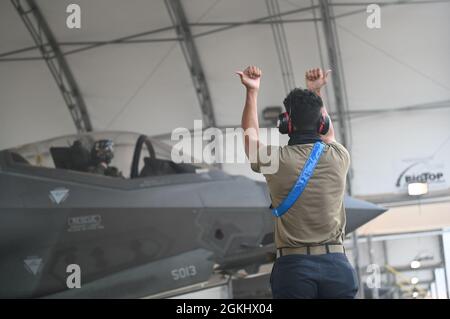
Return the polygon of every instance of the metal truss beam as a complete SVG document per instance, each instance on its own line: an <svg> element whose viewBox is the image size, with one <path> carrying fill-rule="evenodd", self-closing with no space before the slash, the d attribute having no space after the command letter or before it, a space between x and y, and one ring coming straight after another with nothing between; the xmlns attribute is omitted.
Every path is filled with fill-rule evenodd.
<svg viewBox="0 0 450 319"><path fill-rule="evenodd" d="M335 21L330 10L329 0L319 0L320 11L321 13L323 30L325 37L330 68L334 71L331 74L337 113L339 117L339 131L343 144L351 151L349 143L349 136L351 136L348 124L348 117L346 116L347 104L347 97L345 89L345 80L343 74L343 70ZM352 234L353 244L353 249L354 265L359 283L359 296L364 299L364 288L361 281L361 272L359 260L358 232L356 231ZM347 184L346 184L349 195L352 193L351 180L352 171L351 167L347 179Z"/></svg>
<svg viewBox="0 0 450 319"><path fill-rule="evenodd" d="M202 113L205 127L215 127L216 123L214 113L212 102L208 85L199 56L197 48L194 41L185 12L180 0L165 0L166 6L173 24L176 28L177 35L181 38L180 45L188 67L190 72Z"/></svg>
<svg viewBox="0 0 450 319"><path fill-rule="evenodd" d="M283 12L275 16L268 16L248 21L238 22L213 22L191 23L187 24L191 27L196 26L204 27L213 26L222 27L216 29L210 30L197 34L193 35L194 38L219 32L241 26L250 25L285 24L290 23L313 22L321 21L320 18L284 19L271 20L276 17L279 18L283 16L289 15L310 10L315 10L319 6L312 6ZM142 39L133 40L134 38L166 31L174 28L173 27L165 27L136 34L121 38L105 41L69 42L65 42L59 43L60 47L86 44L86 47L76 49L69 51L63 54L71 54L95 48L106 45L115 44L140 43L178 41L178 38L150 39ZM366 6L373 3L381 6L398 5L428 4L439 3L450 3L450 0L418 0L414 1L398 0L390 2L385 1L365 2L330 3L329 5L333 7L339 7ZM35 60L40 60L40 57L8 58L3 57L17 54L28 51L38 49L37 45L16 50L0 53L0 62ZM340 14L333 17L335 19L366 11L364 8Z"/></svg>
<svg viewBox="0 0 450 319"><path fill-rule="evenodd" d="M63 52L64 55L68 55L89 50L108 45L136 43L170 42L177 41L181 40L178 38L165 38L143 39L136 39L145 36L150 35L172 30L175 27L172 26L168 27L164 27L127 36L105 41L85 41L63 42L58 43L59 47L72 46L81 46L83 47ZM0 62L5 61L37 60L42 59L42 57L8 58L3 58L5 57L39 49L39 46L30 46L24 48L7 52L0 53ZM46 42L44 46L48 45Z"/></svg>
<svg viewBox="0 0 450 319"><path fill-rule="evenodd" d="M272 16L271 20L272 24L270 25L272 30L275 45L280 65L281 73L286 95L295 88L295 79L291 60L289 50L288 43L285 32L280 15L281 14L279 5L278 0L266 0L266 5L268 13Z"/></svg>
<svg viewBox="0 0 450 319"><path fill-rule="evenodd" d="M332 70L332 82L337 114L338 118L339 132L342 144L345 145L351 154L351 147L350 143L351 135L351 130L348 112L348 105L343 66L341 58L339 42L337 32L336 22L333 16L330 4L330 0L319 0L320 11L321 13L323 30L325 37L325 42L328 55L329 65ZM350 166L347 182L347 190L350 196L352 192L352 169Z"/></svg>
<svg viewBox="0 0 450 319"><path fill-rule="evenodd" d="M281 13L274 16L272 15L267 16L247 21L228 24L228 25L196 34L195 37L200 37L208 35L219 32L225 31L234 28L246 25L254 24L267 23L264 21L270 20L276 17L281 18L281 17L302 12L308 11L316 8L319 6L311 6L309 7L305 7L287 11Z"/></svg>
<svg viewBox="0 0 450 319"><path fill-rule="evenodd" d="M87 46L69 51L68 51L63 54L67 55L84 51L96 48L107 45L115 44L136 43L140 41L149 43L150 42L156 42L160 40L156 39L135 39L137 38L145 36L159 33L172 30L175 27L171 26L163 27L156 29L135 34L130 35L107 41L99 41L85 42ZM163 39L166 41L176 41L180 39ZM69 42L67 42L63 45L73 45Z"/></svg>
<svg viewBox="0 0 450 319"><path fill-rule="evenodd" d="M343 144L347 147L349 147L347 118L346 113L346 95L344 83L344 79L341 68L342 66L338 41L337 36L336 26L330 12L329 4L329 0L319 0L320 7L322 18L324 34L325 34L328 57L330 66L333 71L332 73L334 94L336 104L337 114L339 117L339 130Z"/></svg>
<svg viewBox="0 0 450 319"><path fill-rule="evenodd" d="M32 37L56 82L57 85L68 108L78 132L83 132L92 131L92 125L88 113L87 108L78 86L67 62L64 57L56 40L42 13L34 0L11 0L11 1Z"/></svg>
<svg viewBox="0 0 450 319"><path fill-rule="evenodd" d="M305 22L309 22L320 21L320 19L309 18L291 19L280 19L280 16L269 17L270 19L275 18L279 18L275 21L269 20L256 21L234 22L204 22L192 23L188 24L192 27L193 26L207 27L210 26L233 26L256 25L262 25L281 24L300 23Z"/></svg>

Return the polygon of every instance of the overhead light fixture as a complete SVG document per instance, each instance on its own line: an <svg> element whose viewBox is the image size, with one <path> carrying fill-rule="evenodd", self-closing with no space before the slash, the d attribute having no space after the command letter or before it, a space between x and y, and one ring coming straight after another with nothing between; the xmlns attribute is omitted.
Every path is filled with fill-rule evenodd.
<svg viewBox="0 0 450 319"><path fill-rule="evenodd" d="M413 277L412 279L411 277L411 284L415 285L418 284L419 280L417 277Z"/></svg>
<svg viewBox="0 0 450 319"><path fill-rule="evenodd" d="M428 184L426 183L411 183L409 184L408 185L408 194L411 196L417 196L424 195L428 193Z"/></svg>
<svg viewBox="0 0 450 319"><path fill-rule="evenodd" d="M420 294L416 291L415 290L412 294L413 299L414 298L417 298L419 295Z"/></svg>
<svg viewBox="0 0 450 319"><path fill-rule="evenodd" d="M410 265L412 269L417 269L421 267L421 265L420 261L416 260L413 260Z"/></svg>

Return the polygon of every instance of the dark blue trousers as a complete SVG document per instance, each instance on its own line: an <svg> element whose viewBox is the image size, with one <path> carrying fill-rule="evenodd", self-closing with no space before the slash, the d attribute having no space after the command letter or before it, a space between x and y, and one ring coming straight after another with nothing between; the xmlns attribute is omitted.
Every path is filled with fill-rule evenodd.
<svg viewBox="0 0 450 319"><path fill-rule="evenodd" d="M345 254L341 253L330 253L321 255L286 255L279 258L275 261L270 279L273 297L277 299L340 299L344 298L349 299L354 298L358 290L358 284L355 270L349 262Z"/></svg>

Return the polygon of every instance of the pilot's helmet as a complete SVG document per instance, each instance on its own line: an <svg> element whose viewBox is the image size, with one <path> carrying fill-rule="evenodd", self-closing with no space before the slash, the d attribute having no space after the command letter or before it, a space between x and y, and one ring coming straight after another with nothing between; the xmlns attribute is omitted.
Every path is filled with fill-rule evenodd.
<svg viewBox="0 0 450 319"><path fill-rule="evenodd" d="M105 140L99 140L95 142L93 147L92 150L92 157L93 161L97 164L103 162L108 164L110 163L114 156L114 143L112 140L108 139L103 139Z"/></svg>

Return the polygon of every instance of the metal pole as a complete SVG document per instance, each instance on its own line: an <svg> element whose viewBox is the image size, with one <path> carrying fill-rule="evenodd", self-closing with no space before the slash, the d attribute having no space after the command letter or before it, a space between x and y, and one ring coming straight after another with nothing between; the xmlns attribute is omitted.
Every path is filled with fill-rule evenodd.
<svg viewBox="0 0 450 319"><path fill-rule="evenodd" d="M450 265L448 264L450 261L450 256L447 254L450 253L450 236L447 232L443 232L439 238L439 242L441 259L443 263L443 268L445 276L445 281L447 290L447 294L450 299L450 275L448 272L449 268L450 270Z"/></svg>
<svg viewBox="0 0 450 319"><path fill-rule="evenodd" d="M365 297L364 289L364 285L362 281L361 280L361 273L359 259L359 254L358 235L356 230L355 230L352 235L353 246L352 253L353 253L354 265L356 271L359 287L357 296L361 299L364 299Z"/></svg>
<svg viewBox="0 0 450 319"><path fill-rule="evenodd" d="M192 34L189 25L185 12L180 0L166 0L165 3L170 16L173 23L176 28L177 35L181 38L180 45L191 75L194 86L203 116L205 127L215 127L216 124L212 102L207 81L203 69L195 42Z"/></svg>
<svg viewBox="0 0 450 319"><path fill-rule="evenodd" d="M72 117L76 128L78 132L92 131L93 129L86 105L77 83L65 58L53 34L42 13L34 0L28 0L24 1L18 0L10 0L30 33L49 69L53 76Z"/></svg>
<svg viewBox="0 0 450 319"><path fill-rule="evenodd" d="M281 74L283 81L286 95L287 94L296 87L294 74L291 60L289 50L288 43L285 32L284 26L281 22L281 17L279 17L280 12L281 13L279 5L278 0L266 0L266 5L269 16L270 15L274 18L270 21L274 23L270 25L272 30L275 46L277 53L280 65Z"/></svg>
<svg viewBox="0 0 450 319"><path fill-rule="evenodd" d="M374 264L374 256L372 242L372 235L368 235L367 237L367 241L369 254L369 262L370 264ZM375 285L372 289L372 298L375 299L379 299L379 290L377 286Z"/></svg>
<svg viewBox="0 0 450 319"><path fill-rule="evenodd" d="M348 118L346 115L346 95L343 73L336 27L330 11L330 5L329 0L319 0L319 4L321 12L323 28L325 36L330 68L334 71L330 74L332 75L334 94L337 112L339 119L339 132L341 137L342 143L349 151L351 154L351 146L349 142L349 135ZM352 170L350 167L349 176L347 179L347 190L350 196L351 194L351 180Z"/></svg>

